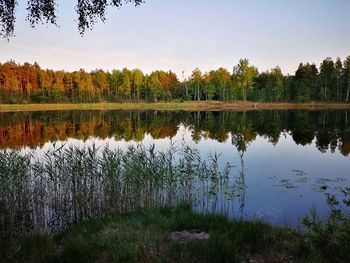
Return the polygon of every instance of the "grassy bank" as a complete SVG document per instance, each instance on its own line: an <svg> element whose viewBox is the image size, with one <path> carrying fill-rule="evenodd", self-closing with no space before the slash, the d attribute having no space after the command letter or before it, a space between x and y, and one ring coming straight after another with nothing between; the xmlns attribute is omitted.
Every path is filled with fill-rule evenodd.
<svg viewBox="0 0 350 263"><path fill-rule="evenodd" d="M315 248L315 232L302 234L287 228L278 228L259 222L229 221L224 217L216 215L201 215L193 212L188 206L180 205L175 208L162 208L131 212L127 214L116 214L99 219L89 220L75 225L65 230L52 234L40 233L24 237L12 243L3 243L1 248L0 261L5 262L127 262L349 262L349 251L345 245L342 251L332 250L328 246L332 244L332 235L327 241L317 236L318 243ZM184 236L180 240L176 235L190 231L199 235L206 235L206 238L197 239L190 236Z"/></svg>
<svg viewBox="0 0 350 263"><path fill-rule="evenodd" d="M308 259L308 248L302 245L303 236L291 230L275 228L259 222L247 222L229 221L223 217L212 215L200 215L192 212L190 208L183 205L173 209L155 209L115 215L80 223L70 228L52 235L44 234L37 234L26 237L8 247L2 247L2 259L8 262L252 262L283 262L291 262L295 260ZM180 241L171 238L173 231L191 230L202 231L209 234L209 239L204 240L186 239Z"/></svg>
<svg viewBox="0 0 350 263"><path fill-rule="evenodd" d="M266 109L346 109L350 108L350 103L347 104L343 103L321 103L317 102L303 103L269 103L247 102L220 102L214 101L204 102L185 101L187 102L170 102L148 103L142 102L138 103L134 102L114 103L105 103L65 104L0 104L0 112L34 111L63 110L131 110L135 109L146 110L190 110L188 111L197 110L243 110Z"/></svg>

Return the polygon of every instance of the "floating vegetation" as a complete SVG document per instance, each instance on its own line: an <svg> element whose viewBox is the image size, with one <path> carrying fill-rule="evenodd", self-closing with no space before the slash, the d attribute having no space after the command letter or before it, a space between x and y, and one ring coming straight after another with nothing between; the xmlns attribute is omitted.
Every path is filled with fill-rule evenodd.
<svg viewBox="0 0 350 263"><path fill-rule="evenodd" d="M309 179L310 181L310 178L302 177L300 179L299 177L296 181L296 183L307 183L308 181Z"/></svg>
<svg viewBox="0 0 350 263"><path fill-rule="evenodd" d="M312 178L307 176L307 173L301 170L292 170L292 172L297 176L294 180L288 179L279 179L278 176L274 175L275 176L269 176L268 179L273 180L278 180L273 186L278 188L289 189L295 189L299 188L299 185L308 183L309 182L315 192L323 192L327 190L336 190L340 187L334 184L338 183L342 183L348 179L342 178ZM281 190L276 191L279 193L285 193L285 191Z"/></svg>
<svg viewBox="0 0 350 263"><path fill-rule="evenodd" d="M321 184L330 183L334 183L343 182L347 180L344 178L334 178L336 179L328 178L316 178L316 183Z"/></svg>
<svg viewBox="0 0 350 263"><path fill-rule="evenodd" d="M294 172L296 176L305 176L307 173L301 170L292 170L293 174Z"/></svg>
<svg viewBox="0 0 350 263"><path fill-rule="evenodd" d="M10 238L37 230L53 230L63 228L73 223L92 218L97 218L111 213L126 212L136 209L164 206L175 206L179 203L186 203L198 206L202 211L221 212L217 210L229 209L222 199L234 199L236 189L242 190L235 180L230 180L230 167L229 163L220 170L218 163L219 156L215 154L203 160L197 150L184 145L177 147L172 144L164 151L157 151L154 145L148 147L140 144L130 146L125 149L111 149L107 146L98 149L95 145L82 147L72 146L57 146L41 155L9 150L0 151L0 233L2 238Z"/></svg>
<svg viewBox="0 0 350 263"><path fill-rule="evenodd" d="M287 179L281 179L283 180L279 180L278 185L275 186L282 187L283 187L287 189L294 189L298 188L298 186L294 184L294 183Z"/></svg>

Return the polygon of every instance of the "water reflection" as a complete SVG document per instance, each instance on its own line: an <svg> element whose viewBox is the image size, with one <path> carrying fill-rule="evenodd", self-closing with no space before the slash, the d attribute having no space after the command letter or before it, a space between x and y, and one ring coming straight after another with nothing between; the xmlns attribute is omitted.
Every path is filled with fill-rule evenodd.
<svg viewBox="0 0 350 263"><path fill-rule="evenodd" d="M324 152L329 149L333 152L338 150L346 157L350 152L350 130L347 110L309 111L303 110L281 111L275 110L273 111L252 111L242 112L218 111L210 112L206 111L196 112L150 111L70 111L19 113L0 113L0 148L19 148L25 146L33 147L42 146L47 142L59 140L64 141L70 138L86 140L90 137L108 138L113 137L117 140L136 141L142 141L146 133L156 139L176 136L179 123L193 129L192 140L197 143L201 138L211 139L224 143L229 137L229 132L235 137L232 143L243 150L250 143L255 140L257 135L265 137L275 146L278 142L281 134L287 133L291 135L296 144L304 145L311 144L315 138L318 151Z"/></svg>

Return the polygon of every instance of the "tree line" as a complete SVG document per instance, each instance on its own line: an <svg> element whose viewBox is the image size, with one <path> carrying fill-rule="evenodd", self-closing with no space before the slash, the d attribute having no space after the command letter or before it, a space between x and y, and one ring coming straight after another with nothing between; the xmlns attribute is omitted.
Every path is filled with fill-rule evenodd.
<svg viewBox="0 0 350 263"><path fill-rule="evenodd" d="M189 77L180 81L175 72L158 70L146 75L139 69L127 69L107 71L99 70L87 72L82 69L78 71L68 72L61 70L57 71L46 69L41 69L37 63L32 64L26 63L22 65L11 61L0 64L0 103L57 103L64 102L77 103L138 101L147 101L152 102L178 100L182 101L186 100L205 101L214 100L230 102L237 100L263 102L307 102L312 101L348 103L350 94L350 55L343 62L339 57L334 61L329 57L323 60L318 68L315 64L305 63L300 63L294 75L284 75L278 66L270 70L259 73L258 69L249 63L248 59L241 59L231 72L224 68L202 73L197 67Z"/></svg>

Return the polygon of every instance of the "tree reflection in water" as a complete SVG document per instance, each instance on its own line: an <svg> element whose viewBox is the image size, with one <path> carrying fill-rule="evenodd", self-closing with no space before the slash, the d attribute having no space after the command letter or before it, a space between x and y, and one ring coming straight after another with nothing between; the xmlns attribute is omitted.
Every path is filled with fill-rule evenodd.
<svg viewBox="0 0 350 263"><path fill-rule="evenodd" d="M230 133L236 136L243 136L239 143L249 143L255 140L257 135L268 138L271 143L277 144L281 134L286 132L290 134L296 144L305 145L312 143L314 139L317 147L322 153L329 149L333 152L338 150L346 157L350 152L350 130L348 124L348 110L327 110L321 111L299 110L267 110L263 111L211 111L192 112L176 111L60 111L36 112L0 113L0 148L20 148L26 146L33 148L43 145L47 142L64 141L70 138L86 140L92 136L103 139L113 137L117 140L140 141L144 138L145 134L149 134L155 139L175 136L180 123L193 129L193 141L198 142L202 137L220 142L227 141Z"/></svg>

